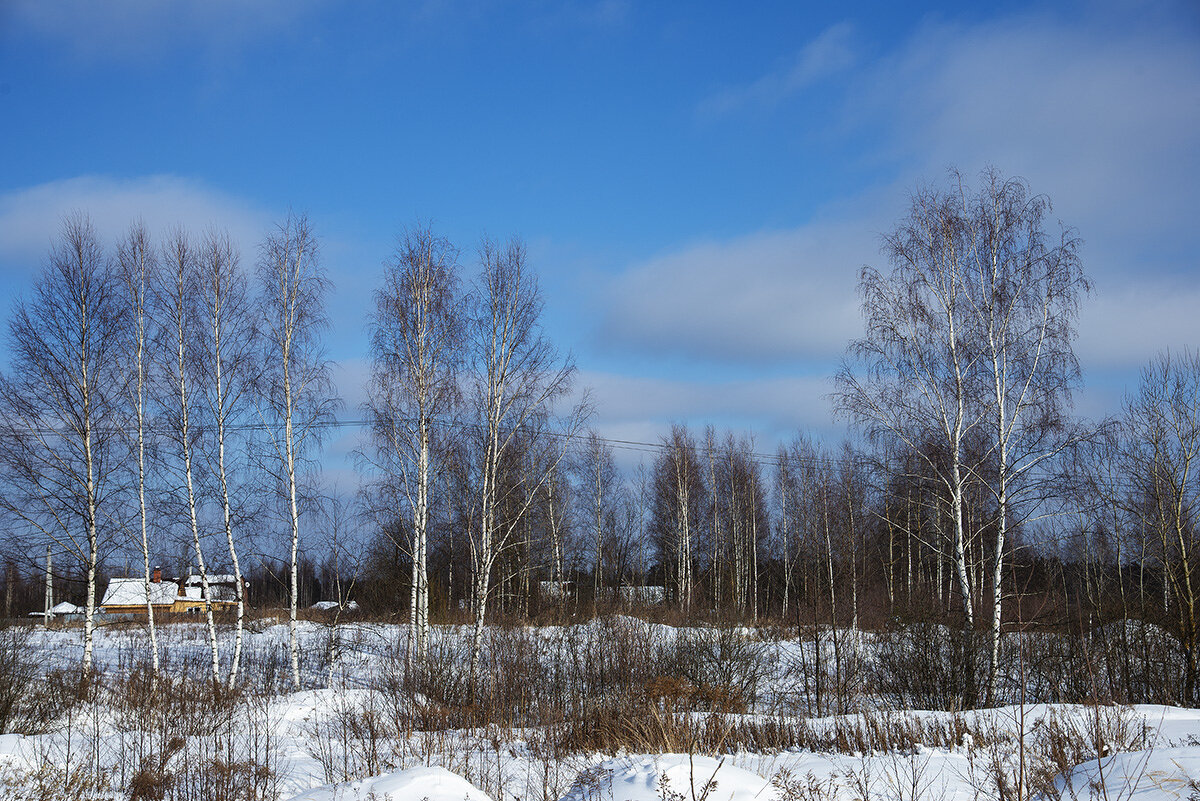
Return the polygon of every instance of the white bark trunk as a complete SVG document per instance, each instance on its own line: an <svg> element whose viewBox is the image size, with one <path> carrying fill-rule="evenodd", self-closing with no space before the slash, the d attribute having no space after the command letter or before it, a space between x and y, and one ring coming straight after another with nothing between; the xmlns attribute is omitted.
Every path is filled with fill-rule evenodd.
<svg viewBox="0 0 1200 801"><path fill-rule="evenodd" d="M91 423L91 395L85 388L84 405L84 441L86 472L87 530L88 550L85 611L83 670L86 674L91 670L93 658L96 603L95 602L98 555L97 506L96 469L93 448L93 435ZM83 380L82 384L86 389L89 385L87 363L86 357L83 362Z"/></svg>
<svg viewBox="0 0 1200 801"><path fill-rule="evenodd" d="M289 652L294 688L301 689L301 677L299 659L298 620L298 553L299 531L298 498L293 422L293 402L291 390L290 371L285 355L284 364L285 418L285 465L288 481L289 518L291 539L290 548L290 592L289 615Z"/></svg>
<svg viewBox="0 0 1200 801"><path fill-rule="evenodd" d="M235 635L235 645L228 676L228 683L231 688L236 684L243 647L245 606L245 587L234 537L230 496L225 455L225 391L222 378L220 339L218 335L216 350L217 365L216 372L218 419L218 467L225 535L235 582L236 612Z"/></svg>
<svg viewBox="0 0 1200 801"><path fill-rule="evenodd" d="M207 571L199 529L196 492L194 488L190 423L189 416L190 406L186 375L183 315L181 309L177 331L178 339L178 400L180 404L180 433L189 516L195 555L200 576L211 655L212 678L214 682L220 681L219 650Z"/></svg>
<svg viewBox="0 0 1200 801"><path fill-rule="evenodd" d="M428 424L423 409L420 413L418 438L417 497L413 509L413 538L411 550L412 574L410 617L410 658L423 662L427 656L429 626L427 562L429 461L430 439Z"/></svg>
<svg viewBox="0 0 1200 801"><path fill-rule="evenodd" d="M138 339L136 360L137 378L137 397L136 401L138 464L138 487L140 522L140 543L143 560L144 587L146 598L147 622L153 671L156 675L160 669L160 654L157 639L155 615L151 594L152 586L152 577L148 536L148 519L146 499L145 438L144 390L144 316L138 311Z"/></svg>

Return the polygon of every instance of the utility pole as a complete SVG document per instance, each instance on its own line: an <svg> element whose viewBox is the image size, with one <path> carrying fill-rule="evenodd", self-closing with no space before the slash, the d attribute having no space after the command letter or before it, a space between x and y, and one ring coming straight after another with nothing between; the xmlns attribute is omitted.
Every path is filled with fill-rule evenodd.
<svg viewBox="0 0 1200 801"><path fill-rule="evenodd" d="M11 561L6 564L5 597L4 618L8 619L12 617L13 587L16 577L16 571L15 566Z"/></svg>

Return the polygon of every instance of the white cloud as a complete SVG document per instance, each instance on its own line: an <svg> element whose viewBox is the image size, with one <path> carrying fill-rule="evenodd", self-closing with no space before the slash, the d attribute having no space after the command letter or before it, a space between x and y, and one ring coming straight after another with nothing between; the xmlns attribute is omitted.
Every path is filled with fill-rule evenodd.
<svg viewBox="0 0 1200 801"><path fill-rule="evenodd" d="M1098 294L1085 303L1081 313L1077 354L1085 367L1124 368L1132 372L1146 364L1158 353L1166 349L1177 351L1187 348L1195 350L1200 346L1200 290L1193 280L1146 279L1129 281Z"/></svg>
<svg viewBox="0 0 1200 801"><path fill-rule="evenodd" d="M131 179L118 179L101 176L84 176L37 185L0 194L0 261L32 267L38 264L59 231L64 216L77 211L88 213L104 241L111 242L123 234L132 222L140 218L154 235L160 235L180 224L196 232L211 226L227 229L242 249L244 258L253 258L254 250L269 225L271 217L268 212L244 200L216 190L196 181L168 175L158 175Z"/></svg>
<svg viewBox="0 0 1200 801"><path fill-rule="evenodd" d="M1160 348L1196 342L1195 311L1200 294L1193 288L1200 234L1195 225L1195 210L1200 204L1200 49L1194 39L1172 26L1066 25L1044 18L1022 18L975 26L927 26L896 55L865 74L854 112L866 120L887 120L894 133L888 144L904 175L938 179L946 165L954 164L969 172L989 163L1028 180L1034 190L1051 196L1057 214L1082 236L1084 265L1097 287L1096 295L1084 301L1077 351L1086 368L1136 367Z"/></svg>
<svg viewBox="0 0 1200 801"><path fill-rule="evenodd" d="M754 234L730 241L702 243L633 266L618 278L610 290L601 332L607 341L644 352L679 355L706 360L766 363L835 356L858 330L858 303L855 290L859 269L877 254L877 228L864 221L844 223L822 222L789 231Z"/></svg>
<svg viewBox="0 0 1200 801"><path fill-rule="evenodd" d="M1049 19L1025 18L972 26L925 26L897 54L864 73L850 111L861 125L885 125L891 133L884 145L907 173L935 177L950 163L967 170L991 162L1010 174L1022 175L1055 200L1057 211L1082 230L1086 239L1120 235L1140 242L1153 235L1175 235L1192 226L1200 191L1200 52L1193 37L1166 27L1127 30L1088 24L1067 25Z"/></svg>
<svg viewBox="0 0 1200 801"><path fill-rule="evenodd" d="M597 412L593 426L607 437L653 443L668 431L672 423L681 422L698 429L711 422L719 428L730 426L752 431L758 436L759 445L768 449L797 430L829 432L834 429L826 397L833 387L827 378L807 376L768 378L746 381L716 381L637 377L608 373L582 371L577 382L591 389Z"/></svg>
<svg viewBox="0 0 1200 801"><path fill-rule="evenodd" d="M747 107L768 107L773 106L822 79L846 70L855 64L857 56L853 43L854 34L852 26L847 23L840 23L827 29L798 51L789 63L760 77L749 84L726 88L700 102L698 113L702 116L717 116L731 113Z"/></svg>
<svg viewBox="0 0 1200 801"><path fill-rule="evenodd" d="M969 177L988 164L1028 180L1033 190L1051 196L1056 214L1078 230L1084 241L1083 260L1099 291L1085 303L1078 348L1087 368L1140 364L1148 353L1195 338L1195 253L1200 251L1200 232L1194 221L1200 202L1200 48L1186 31L1161 22L1134 25L1064 24L1048 17L1019 17L975 25L926 25L889 56L854 70L840 122L850 129L878 132L869 157L889 179L836 200L837 213L791 229L681 247L675 251L628 267L608 297L602 332L608 340L636 352L706 359L715 364L774 363L805 358L832 360L861 329L854 283L860 265L879 264L878 234L892 227L912 186L943 180L947 166L956 165ZM782 100L803 77L820 71L798 67L770 75L729 97Z"/></svg>

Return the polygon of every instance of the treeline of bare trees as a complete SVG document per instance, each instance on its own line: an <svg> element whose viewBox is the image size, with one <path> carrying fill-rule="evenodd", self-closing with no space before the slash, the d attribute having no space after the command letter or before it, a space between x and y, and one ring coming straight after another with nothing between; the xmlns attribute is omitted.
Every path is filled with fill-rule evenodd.
<svg viewBox="0 0 1200 801"><path fill-rule="evenodd" d="M1146 657L1165 640L1184 668L1172 700L1197 701L1196 582L1200 364L1193 353L1165 355L1150 365L1119 419L1088 426L1070 413L1080 374L1073 348L1076 313L1088 290L1072 229L1051 226L1049 200L990 170L974 190L956 173L948 186L914 192L908 214L884 240L887 269L864 269L860 286L866 329L836 377L835 407L863 436L836 449L800 435L768 454L751 437L679 424L650 446L610 441L586 427L590 407L573 386L575 370L541 328L542 299L522 243L485 241L469 256L426 226L401 233L370 309L371 372L362 413L368 428L357 455L363 486L353 505L318 501L307 465L335 407L321 344L325 282L309 222L289 217L263 243L252 282L226 236L177 233L154 245L138 227L107 253L84 220L70 219L37 288L16 307L10 332L11 363L0 386L5 508L32 557L47 542L84 577L91 621L97 573L114 550L137 554L146 579L165 538L184 545L202 577L216 568L242 575L253 552L260 594L289 601L293 644L300 597L359 601L370 613L406 616L409 659L426 657L431 615L465 616L474 626L470 675L479 670L484 623L498 613L523 618L642 606L691 617L781 621L832 645L839 679L857 629L920 622L944 625L965 657L954 685L965 705L999 700L1005 636L1032 627L1081 633L1121 621L1119 641ZM652 451L635 472L619 468L625 447ZM1111 682L1144 699L1128 663ZM228 681L235 681L244 597L240 598ZM219 627L207 621L217 676ZM30 594L18 574L5 585Z"/></svg>
<svg viewBox="0 0 1200 801"><path fill-rule="evenodd" d="M1200 556L1200 478L1196 470L1200 456L1200 353L1163 353L1143 369L1140 387L1126 398L1122 415L1101 427L1094 438L1076 450L1066 473L1070 480L1067 504L1074 514L1063 527L1070 555L1079 568L1079 602L1101 621L1156 622L1181 649L1182 670L1168 669L1154 680L1188 703L1200 703L1200 675L1197 664L1197 560ZM1132 663L1158 645L1159 634L1141 625L1111 627L1121 653L1114 669L1123 682L1133 673Z"/></svg>

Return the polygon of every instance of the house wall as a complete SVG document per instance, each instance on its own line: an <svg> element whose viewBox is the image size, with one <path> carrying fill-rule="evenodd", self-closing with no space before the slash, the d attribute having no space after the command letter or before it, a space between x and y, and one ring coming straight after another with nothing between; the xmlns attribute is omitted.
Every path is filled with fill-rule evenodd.
<svg viewBox="0 0 1200 801"><path fill-rule="evenodd" d="M202 600L179 598L168 605L164 604L154 604L153 609L156 614L196 614L204 611L204 604ZM131 615L145 617L147 612L145 604L131 605L117 605L109 604L104 606L105 614L112 615ZM214 601L212 605L214 611L218 613L232 609L236 605L234 602ZM194 613L189 611L195 609Z"/></svg>

